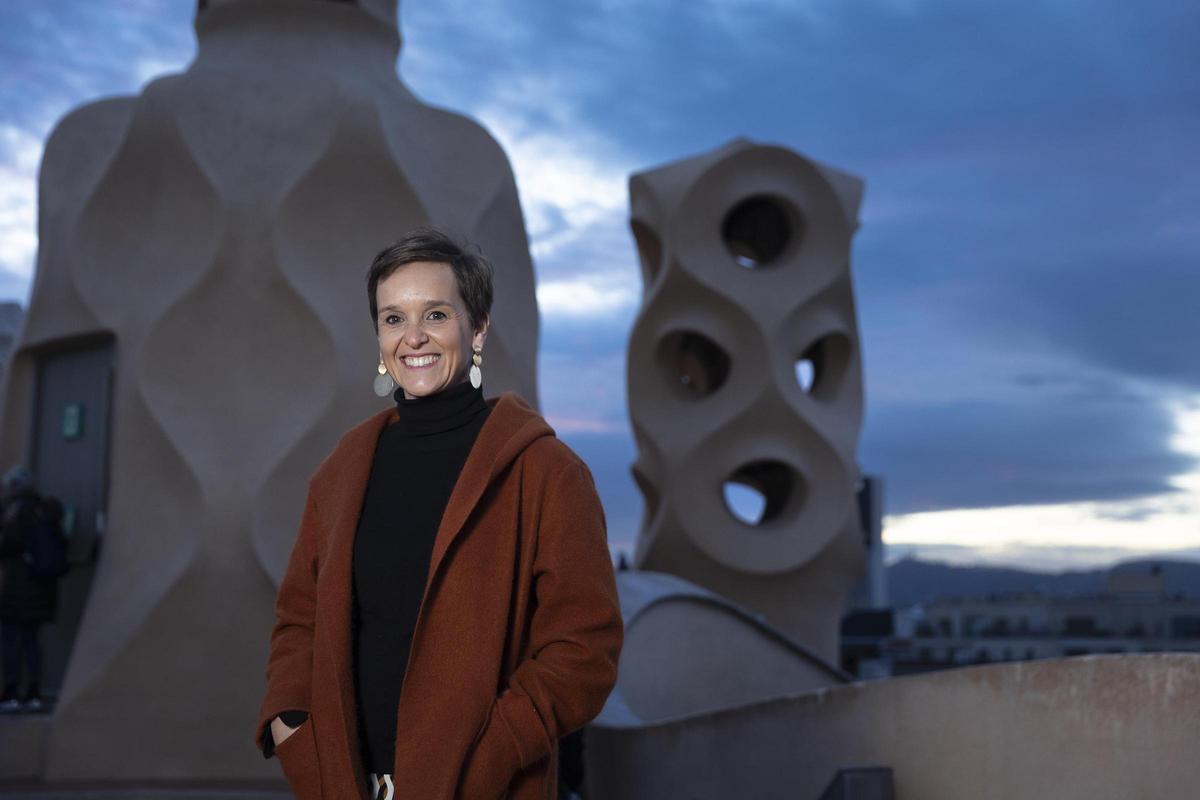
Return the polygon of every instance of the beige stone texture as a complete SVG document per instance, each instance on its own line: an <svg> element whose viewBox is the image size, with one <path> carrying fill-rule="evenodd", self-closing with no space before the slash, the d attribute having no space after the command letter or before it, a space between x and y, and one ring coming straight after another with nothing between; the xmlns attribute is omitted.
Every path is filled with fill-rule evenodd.
<svg viewBox="0 0 1200 800"><path fill-rule="evenodd" d="M847 595L863 571L863 535L854 500L859 474L855 461L863 404L859 342L850 271L850 246L862 193L862 181L782 148L738 139L714 151L634 175L630 181L631 221L641 260L645 296L627 348L629 410L639 453L633 470L647 509L634 557L637 567L681 576L751 609L829 662L837 663L837 628ZM728 509L723 492L727 481L753 488L765 499L759 520L741 520Z"/></svg>
<svg viewBox="0 0 1200 800"><path fill-rule="evenodd" d="M511 168L500 146L475 121L419 102L396 76L399 41L394 2L337 3L320 0L208 0L197 13L198 56L185 72L152 80L137 97L106 99L70 112L47 142L40 178L39 255L30 305L3 392L2 461L9 464L27 457L38 351L112 334L115 346L108 522L103 551L44 753L44 777L53 780L276 777L277 765L263 760L250 741L261 692L274 595L295 535L307 478L343 430L386 403L371 392L378 355L365 295L365 273L373 255L415 224L433 221L478 243L496 267L496 303L483 363L485 394L516 390L536 405L537 308L527 242Z"/></svg>
<svg viewBox="0 0 1200 800"><path fill-rule="evenodd" d="M625 630L618 680L598 720L600 724L634 725L739 706L761 700L796 694L847 680L846 675L756 616L721 597L670 574L624 570L617 575Z"/></svg>
<svg viewBox="0 0 1200 800"><path fill-rule="evenodd" d="M906 800L1010 800L1017 798L1068 800L1131 800L1194 797L1200 782L1200 654L1143 654L1096 656L982 666L844 686L651 724L595 723L588 731L585 750L589 800L656 800L663 797L713 798L817 798L840 767L887 766L894 771L896 797Z"/></svg>

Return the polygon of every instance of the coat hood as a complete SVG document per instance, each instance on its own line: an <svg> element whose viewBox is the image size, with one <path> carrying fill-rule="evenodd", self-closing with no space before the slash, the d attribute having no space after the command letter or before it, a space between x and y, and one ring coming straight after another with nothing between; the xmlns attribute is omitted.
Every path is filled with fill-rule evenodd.
<svg viewBox="0 0 1200 800"><path fill-rule="evenodd" d="M515 393L507 392L486 402L491 410L470 451L452 493L435 542L433 562L435 568L440 557L484 492L525 450L541 439L555 436L554 431L542 417ZM399 418L399 410L394 405L373 415L345 433L330 454L314 473L312 482L334 487L338 508L353 509L355 520L362 503L377 441L384 427Z"/></svg>
<svg viewBox="0 0 1200 800"><path fill-rule="evenodd" d="M491 456L487 471L487 483L493 479L513 462L526 449L536 441L544 437L554 437L555 433L544 418L515 393L507 392L488 401L491 411L478 436L467 461L468 466L480 456ZM467 476L467 465L462 473Z"/></svg>

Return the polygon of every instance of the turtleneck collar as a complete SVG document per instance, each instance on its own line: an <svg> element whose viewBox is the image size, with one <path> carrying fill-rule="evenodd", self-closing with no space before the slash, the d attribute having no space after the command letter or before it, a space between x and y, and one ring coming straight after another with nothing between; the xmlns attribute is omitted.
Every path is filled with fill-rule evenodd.
<svg viewBox="0 0 1200 800"><path fill-rule="evenodd" d="M398 386L393 395L396 402L398 418L392 425L396 433L406 436L423 436L434 435L459 428L468 423L479 414L488 410L481 390L472 386L468 380L431 395L410 399L404 397L403 389Z"/></svg>

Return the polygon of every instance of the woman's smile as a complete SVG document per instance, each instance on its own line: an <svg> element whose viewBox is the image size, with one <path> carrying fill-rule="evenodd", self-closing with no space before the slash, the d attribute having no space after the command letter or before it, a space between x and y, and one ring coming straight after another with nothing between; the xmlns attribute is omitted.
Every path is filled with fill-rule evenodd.
<svg viewBox="0 0 1200 800"><path fill-rule="evenodd" d="M402 362L407 369L425 369L430 367L437 362L440 356L436 354L424 354L417 356L412 355L403 357Z"/></svg>

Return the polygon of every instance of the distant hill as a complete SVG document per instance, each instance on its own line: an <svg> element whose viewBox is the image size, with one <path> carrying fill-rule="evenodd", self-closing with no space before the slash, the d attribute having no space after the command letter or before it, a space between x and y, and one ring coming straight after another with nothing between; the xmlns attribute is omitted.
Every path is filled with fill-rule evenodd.
<svg viewBox="0 0 1200 800"><path fill-rule="evenodd" d="M888 596L892 606L905 606L947 598L976 598L999 594L1034 592L1050 596L1071 596L1099 594L1103 591L1109 568L1055 573L1047 573L1007 568L980 566L962 566L905 558L887 567ZM1121 570L1146 570L1157 564L1165 574L1168 593L1200 599L1200 562L1155 560L1140 560L1120 563L1111 569Z"/></svg>

